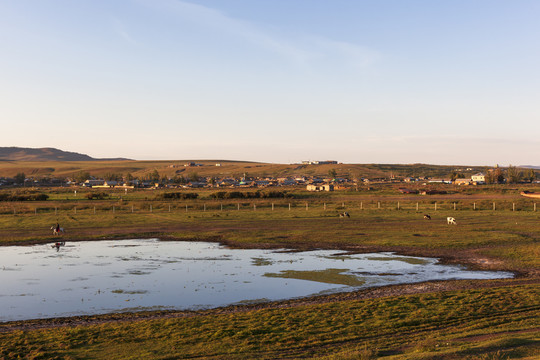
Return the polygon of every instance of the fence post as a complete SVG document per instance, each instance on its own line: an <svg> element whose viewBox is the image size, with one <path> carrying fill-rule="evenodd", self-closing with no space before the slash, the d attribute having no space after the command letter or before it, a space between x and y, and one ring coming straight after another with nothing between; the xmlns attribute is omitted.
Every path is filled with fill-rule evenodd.
<svg viewBox="0 0 540 360"><path fill-rule="evenodd" d="M237 208L238 212L240 209L240 205L241 204L237 203Z"/></svg>
<svg viewBox="0 0 540 360"><path fill-rule="evenodd" d="M363 202L361 202L360 205L360 209L363 210Z"/></svg>
<svg viewBox="0 0 540 360"><path fill-rule="evenodd" d="M188 205L186 204L185 208L185 212L188 212Z"/></svg>
<svg viewBox="0 0 540 360"><path fill-rule="evenodd" d="M345 209L345 206L343 201L342 206L342 208Z"/></svg>
<svg viewBox="0 0 540 360"><path fill-rule="evenodd" d="M378 201L378 209L380 209L380 201Z"/></svg>
<svg viewBox="0 0 540 360"><path fill-rule="evenodd" d="M476 210L476 204L474 201L473 206L473 210Z"/></svg>
<svg viewBox="0 0 540 360"><path fill-rule="evenodd" d="M398 200L397 205L397 210L400 210L400 204Z"/></svg>
<svg viewBox="0 0 540 360"><path fill-rule="evenodd" d="M291 203L289 203L289 211L291 211Z"/></svg>
<svg viewBox="0 0 540 360"><path fill-rule="evenodd" d="M512 211L515 211L515 203L513 203Z"/></svg>
<svg viewBox="0 0 540 360"><path fill-rule="evenodd" d="M420 210L419 209L419 204L420 203L416 202L416 211Z"/></svg>
<svg viewBox="0 0 540 360"><path fill-rule="evenodd" d="M253 210L256 211L256 204L253 204Z"/></svg>
<svg viewBox="0 0 540 360"><path fill-rule="evenodd" d="M326 212L327 207L326 209L326 203L324 203L324 209Z"/></svg>
<svg viewBox="0 0 540 360"><path fill-rule="evenodd" d="M306 211L308 211L308 202L306 202Z"/></svg>
<svg viewBox="0 0 540 360"><path fill-rule="evenodd" d="M454 204L454 210L456 210L456 203L454 202L453 206Z"/></svg>
<svg viewBox="0 0 540 360"><path fill-rule="evenodd" d="M274 211L274 203L272 203L272 211Z"/></svg>
<svg viewBox="0 0 540 360"><path fill-rule="evenodd" d="M55 215L57 215L57 207L55 207Z"/></svg>
<svg viewBox="0 0 540 360"><path fill-rule="evenodd" d="M152 212L152 205L150 203L150 212Z"/></svg>
<svg viewBox="0 0 540 360"><path fill-rule="evenodd" d="M497 210L496 209L496 206L494 201L493 203L493 211Z"/></svg>
<svg viewBox="0 0 540 360"><path fill-rule="evenodd" d="M437 202L435 202L434 205L434 210L437 211Z"/></svg>
<svg viewBox="0 0 540 360"><path fill-rule="evenodd" d="M220 207L220 211L223 211L223 205L221 202Z"/></svg>

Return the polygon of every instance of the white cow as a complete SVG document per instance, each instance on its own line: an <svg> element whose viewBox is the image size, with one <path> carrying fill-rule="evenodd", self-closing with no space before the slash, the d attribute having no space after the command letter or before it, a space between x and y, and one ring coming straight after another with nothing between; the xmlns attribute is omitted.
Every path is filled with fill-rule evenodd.
<svg viewBox="0 0 540 360"><path fill-rule="evenodd" d="M451 217L447 217L447 224L452 224L457 225L456 220L455 222L455 218Z"/></svg>

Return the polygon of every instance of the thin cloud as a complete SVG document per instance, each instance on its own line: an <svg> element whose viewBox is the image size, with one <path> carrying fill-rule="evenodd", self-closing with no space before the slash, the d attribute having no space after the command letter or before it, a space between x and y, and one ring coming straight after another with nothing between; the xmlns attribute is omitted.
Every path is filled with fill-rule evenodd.
<svg viewBox="0 0 540 360"><path fill-rule="evenodd" d="M344 41L329 39L312 35L292 35L286 39L254 23L234 18L216 9L183 1L171 0L156 1L140 0L145 6L171 13L187 22L193 23L206 29L213 29L221 34L228 34L236 38L242 39L254 46L278 55L297 65L307 66L332 58L354 67L365 67L371 65L380 57L380 53L374 50Z"/></svg>
<svg viewBox="0 0 540 360"><path fill-rule="evenodd" d="M113 28L114 32L121 38L128 43L132 45L139 45L139 44L131 35L127 30L125 23L118 18L113 16L111 16L111 21Z"/></svg>

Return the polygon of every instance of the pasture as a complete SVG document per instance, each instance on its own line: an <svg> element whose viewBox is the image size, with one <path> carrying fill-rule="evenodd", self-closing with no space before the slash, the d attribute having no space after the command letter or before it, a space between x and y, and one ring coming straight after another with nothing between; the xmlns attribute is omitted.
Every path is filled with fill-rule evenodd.
<svg viewBox="0 0 540 360"><path fill-rule="evenodd" d="M346 295L337 295L194 312L174 312L108 315L67 319L6 323L0 325L0 356L10 358L17 354L33 358L233 358L291 358L304 357L326 359L388 358L487 359L534 358L540 354L538 333L540 329L539 258L540 213L535 211L534 202L514 196L443 197L415 198L391 196L318 195L304 198L219 201L202 196L195 200L161 201L141 194L107 200L84 200L71 195L67 198L36 202L2 203L0 214L0 238L3 245L55 242L50 226L58 221L67 231L60 239L67 241L158 237L164 239L216 241L237 248L343 249L357 252L392 251L405 255L438 257L447 263L459 263L477 269L514 271L518 277L508 280L432 282L362 291ZM458 225L448 225L446 217L454 217ZM346 211L351 218L341 218L337 215ZM423 219L428 212L432 220Z"/></svg>

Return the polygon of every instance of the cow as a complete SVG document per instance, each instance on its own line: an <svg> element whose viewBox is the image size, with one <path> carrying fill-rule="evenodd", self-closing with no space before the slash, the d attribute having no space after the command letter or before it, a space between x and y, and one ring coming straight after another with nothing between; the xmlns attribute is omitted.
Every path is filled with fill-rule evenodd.
<svg viewBox="0 0 540 360"><path fill-rule="evenodd" d="M447 217L447 223L448 225L452 224L457 225L455 218L451 217Z"/></svg>
<svg viewBox="0 0 540 360"><path fill-rule="evenodd" d="M431 220L431 216L429 214L425 214L424 213L423 218L427 220Z"/></svg>

